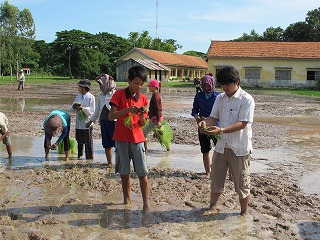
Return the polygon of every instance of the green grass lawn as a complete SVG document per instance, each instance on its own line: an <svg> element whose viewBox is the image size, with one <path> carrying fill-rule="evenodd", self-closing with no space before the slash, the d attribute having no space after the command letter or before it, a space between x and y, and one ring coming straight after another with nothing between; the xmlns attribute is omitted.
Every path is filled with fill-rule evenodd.
<svg viewBox="0 0 320 240"><path fill-rule="evenodd" d="M36 74L26 75L26 84L41 84L62 83L60 84L67 83L74 83L79 81L79 79L71 79L68 77L55 76ZM277 93L281 94L282 93L307 96L320 97L320 90L298 89L282 89L278 88L274 89L270 88L249 88L243 87L250 93L258 92L273 93ZM193 81L170 81L168 82L162 82L162 87L183 88L194 88ZM10 76L4 76L0 78L0 85L5 84L9 84L16 83L16 76L13 76L11 81ZM117 86L127 86L127 82L116 82ZM217 91L221 91L221 88L217 87Z"/></svg>

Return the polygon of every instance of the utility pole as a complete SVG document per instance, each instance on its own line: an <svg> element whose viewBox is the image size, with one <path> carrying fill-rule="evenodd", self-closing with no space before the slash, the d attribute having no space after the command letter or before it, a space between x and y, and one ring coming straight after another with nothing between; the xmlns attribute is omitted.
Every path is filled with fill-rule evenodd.
<svg viewBox="0 0 320 240"><path fill-rule="evenodd" d="M158 38L157 32L158 28L158 4L159 6L158 0L156 0L156 38Z"/></svg>

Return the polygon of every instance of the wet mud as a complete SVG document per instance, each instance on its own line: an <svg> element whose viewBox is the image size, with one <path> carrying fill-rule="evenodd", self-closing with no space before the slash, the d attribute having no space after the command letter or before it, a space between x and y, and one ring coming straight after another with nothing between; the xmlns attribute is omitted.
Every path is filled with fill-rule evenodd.
<svg viewBox="0 0 320 240"><path fill-rule="evenodd" d="M210 188L210 178L204 175L200 150L198 144L196 125L190 114L194 93L191 89L185 90L163 89L164 116L174 129L173 150L167 153L150 137L150 147L148 155L151 212L143 213L139 181L134 173L131 180L132 200L131 205L123 205L120 177L114 173L114 168L106 165L101 147L99 149L99 127L95 126L94 135L96 146L97 159L93 161L78 161L74 158L67 164L59 155L52 153L48 162L44 162L41 123L49 112L58 106L63 109L68 109L73 98L77 93L75 86L70 84L45 86L27 85L25 91L15 92L16 85L1 86L0 108L9 118L14 150L13 163L8 163L4 146L0 146L0 239L320 239L320 205L319 200L320 146L320 100L307 97L294 97L290 95L267 94L259 91L252 91L256 104L254 130L254 148L252 165L251 194L249 213L245 216L239 216L239 203L231 181L227 179L226 189L219 203L220 213L208 211ZM95 95L98 91L98 87L94 86L92 91Z"/></svg>

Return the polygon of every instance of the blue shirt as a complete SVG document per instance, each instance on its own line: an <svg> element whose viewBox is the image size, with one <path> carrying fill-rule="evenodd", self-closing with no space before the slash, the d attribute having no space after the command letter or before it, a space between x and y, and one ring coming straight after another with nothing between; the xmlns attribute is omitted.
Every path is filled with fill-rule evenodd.
<svg viewBox="0 0 320 240"><path fill-rule="evenodd" d="M70 123L70 118L69 114L65 111L61 110L54 110L47 116L43 123L44 128L46 124L46 123L51 116L54 115L58 115L62 120L63 125L63 129L62 132L57 141L57 143L60 143L63 138L68 134ZM53 137L46 133L45 134L47 139L51 139Z"/></svg>
<svg viewBox="0 0 320 240"><path fill-rule="evenodd" d="M210 116L212 108L216 99L219 94L219 92L214 91L212 95L207 99L204 91L197 93L194 98L193 106L191 114L193 116L196 114L203 118ZM219 120L216 124L218 126L219 124Z"/></svg>

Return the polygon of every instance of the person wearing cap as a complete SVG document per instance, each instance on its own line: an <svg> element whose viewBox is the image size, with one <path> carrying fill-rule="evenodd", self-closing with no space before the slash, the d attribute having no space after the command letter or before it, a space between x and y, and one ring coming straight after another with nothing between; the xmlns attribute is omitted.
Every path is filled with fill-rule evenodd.
<svg viewBox="0 0 320 240"><path fill-rule="evenodd" d="M91 81L87 79L82 79L77 83L79 93L76 97L72 105L71 106L70 110L76 112L76 137L78 152L78 159L81 159L83 155L83 146L85 146L85 153L86 159L93 159L93 137L92 139L93 126L91 125L87 127L86 124L94 112L95 108L95 97L89 92L91 87Z"/></svg>
<svg viewBox="0 0 320 240"><path fill-rule="evenodd" d="M114 131L115 127L115 120L109 121L108 116L111 107L109 104L111 98L115 92L116 85L114 81L113 77L107 74L102 74L95 78L99 84L100 88L100 92L98 94L97 99L98 99L95 110L93 114L89 119L90 120L86 123L86 127L90 127L93 122L94 124L99 117L100 128L102 139L102 144L105 151L106 156L109 167L112 165L112 149L115 145L113 138Z"/></svg>
<svg viewBox="0 0 320 240"><path fill-rule="evenodd" d="M212 74L209 73L201 78L201 83L203 91L198 92L194 97L193 106L191 113L197 123L209 116L212 108L216 99L219 94L215 89L215 80ZM211 142L211 138L216 145L217 140L216 138L208 136L200 132L198 128L198 136L200 144L200 148L203 158L203 162L205 170L206 175L210 175L210 171L211 159L209 154L212 147ZM216 125L219 126L219 121L217 121Z"/></svg>
<svg viewBox="0 0 320 240"><path fill-rule="evenodd" d="M149 110L148 114L149 120L148 124L145 126L143 131L145 136L146 137L153 129L157 127L160 128L161 126L161 121L163 121L162 108L162 103L160 94L161 92L161 83L156 80L157 79L152 79L147 85L147 86L152 94L152 96L149 103ZM145 148L147 152L147 138L145 142ZM171 149L167 149L168 152Z"/></svg>
<svg viewBox="0 0 320 240"><path fill-rule="evenodd" d="M25 76L23 71L22 68L19 72L19 75L17 80L18 84L17 92L18 90L19 92L21 86L21 90L24 90Z"/></svg>
<svg viewBox="0 0 320 240"><path fill-rule="evenodd" d="M7 117L4 113L0 112L0 131L1 135L0 138L3 142L4 145L6 145L7 153L8 153L9 161L13 160L12 159L12 147L11 140L9 134L8 126L9 122Z"/></svg>
<svg viewBox="0 0 320 240"><path fill-rule="evenodd" d="M45 138L44 142L45 156L46 160L49 160L49 150L56 150L58 147L59 143L63 140L64 144L64 149L66 160L67 161L69 161L70 149L70 141L69 137L70 129L70 116L66 111L60 110L54 110L47 116L43 123L43 127L45 131ZM58 137L57 141L53 144L51 145L52 136L53 137Z"/></svg>

